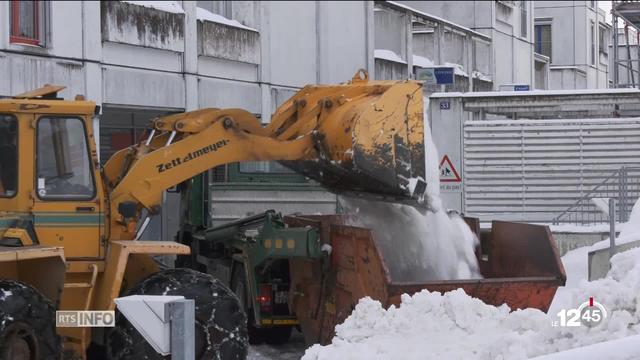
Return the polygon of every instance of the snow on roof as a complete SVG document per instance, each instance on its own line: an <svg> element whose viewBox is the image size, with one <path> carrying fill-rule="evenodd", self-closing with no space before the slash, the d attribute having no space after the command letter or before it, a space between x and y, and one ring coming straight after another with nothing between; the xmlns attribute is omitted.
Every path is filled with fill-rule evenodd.
<svg viewBox="0 0 640 360"><path fill-rule="evenodd" d="M431 59L417 55L413 55L413 65L418 66L424 68L446 68L450 67L454 68L455 75L463 76L468 77L468 74L464 71L464 67L459 64L446 62L441 65L436 65Z"/></svg>
<svg viewBox="0 0 640 360"><path fill-rule="evenodd" d="M485 34L483 34L472 29L458 24L434 15L420 11L404 4L393 1L387 1L385 2L396 7L405 9L410 11L427 19L434 21L443 23L448 25L454 28L473 34L474 36L483 38L489 41L491 40L491 37Z"/></svg>
<svg viewBox="0 0 640 360"><path fill-rule="evenodd" d="M413 55L413 65L425 68L434 67L435 65L433 61L431 59L417 55Z"/></svg>
<svg viewBox="0 0 640 360"><path fill-rule="evenodd" d="M486 75L481 72L477 71L473 71L472 76L473 78L489 82L493 81L490 77Z"/></svg>
<svg viewBox="0 0 640 360"><path fill-rule="evenodd" d="M534 96L562 96L583 95L630 94L640 94L640 89L632 88L621 88L617 89L582 89L560 90L541 90L519 91L499 91L477 92L469 92L465 93L455 92L441 93L443 92L434 93L429 96L432 98L441 98L462 97L466 98L485 97Z"/></svg>
<svg viewBox="0 0 640 360"><path fill-rule="evenodd" d="M184 14L184 10L177 1L130 1L121 1L123 2L145 7L151 8L167 12L180 14Z"/></svg>
<svg viewBox="0 0 640 360"><path fill-rule="evenodd" d="M230 20L225 17L211 12L203 8L197 7L197 19L200 21L208 21L228 26L247 30L257 32L259 31L255 29L242 24L236 20Z"/></svg>
<svg viewBox="0 0 640 360"><path fill-rule="evenodd" d="M464 71L464 67L462 65L455 63L444 62L446 63L437 67L453 67L455 75L468 77L468 74Z"/></svg>
<svg viewBox="0 0 640 360"><path fill-rule="evenodd" d="M380 59L396 62L406 64L406 62L398 55L394 52L390 50L382 49L375 49L374 52L374 57Z"/></svg>

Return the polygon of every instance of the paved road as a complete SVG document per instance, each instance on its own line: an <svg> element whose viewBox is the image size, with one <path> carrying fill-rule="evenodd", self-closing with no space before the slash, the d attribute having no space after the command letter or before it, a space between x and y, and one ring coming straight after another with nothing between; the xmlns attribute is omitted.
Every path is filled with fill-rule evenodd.
<svg viewBox="0 0 640 360"><path fill-rule="evenodd" d="M277 346L273 346L264 344L251 346L249 350L248 360L298 360L303 356L306 348L302 334L295 330L294 331L289 342L283 345Z"/></svg>

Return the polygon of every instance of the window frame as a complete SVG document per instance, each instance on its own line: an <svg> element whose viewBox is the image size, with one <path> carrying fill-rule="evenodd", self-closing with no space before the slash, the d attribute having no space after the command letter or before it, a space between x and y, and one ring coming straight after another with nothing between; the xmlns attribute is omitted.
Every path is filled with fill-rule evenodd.
<svg viewBox="0 0 640 360"><path fill-rule="evenodd" d="M33 6L35 7L34 16L34 33L37 38L29 38L15 35L19 33L20 21L20 7L19 9L20 0L11 0L10 5L11 18L10 35L10 43L15 44L26 44L30 45L41 46L43 42L41 31L41 18L40 13L42 4L37 0L32 1Z"/></svg>
<svg viewBox="0 0 640 360"><path fill-rule="evenodd" d="M592 66L596 66L597 61L596 50L597 46L596 31L596 25L595 23L592 19L589 24L590 24L590 35L591 39L590 44L590 48L591 52L590 57L590 65Z"/></svg>
<svg viewBox="0 0 640 360"><path fill-rule="evenodd" d="M550 63L554 62L553 61L553 26L552 21L547 19L543 20L537 21L534 24L534 31L533 38L534 48L534 52L549 57ZM538 34L538 28L543 26L549 26L549 38L551 39L550 44L550 54L545 54L538 50L538 41L536 41L536 37ZM538 36L540 46L540 50L542 50L542 31L540 31L540 36Z"/></svg>
<svg viewBox="0 0 640 360"><path fill-rule="evenodd" d="M34 187L37 198L42 201L58 201L74 202L94 201L97 195L97 186L95 178L94 167L92 160L88 136L85 122L82 116L76 115L50 115L44 114L39 116L36 122L35 133L35 143L34 180ZM53 198L49 197L41 197L37 188L38 174L38 165L37 158L40 153L39 147L40 145L38 141L37 141L40 129L40 121L46 118L75 119L79 120L82 126L85 141L86 153L89 160L89 171L93 187L93 191L90 197L57 197Z"/></svg>
<svg viewBox="0 0 640 360"><path fill-rule="evenodd" d="M521 0L520 5L520 37L525 39L528 38L528 6L527 1L523 0Z"/></svg>
<svg viewBox="0 0 640 360"><path fill-rule="evenodd" d="M4 116L8 116L12 118L15 122L16 126L16 166L16 175L15 173L16 178L15 191L11 196L4 195L0 195L0 199L11 199L16 197L19 191L20 182L18 177L20 170L19 152L20 146L19 147L20 135L20 129L18 120L15 114L7 113L0 113L0 115ZM6 188L5 191L6 194Z"/></svg>
<svg viewBox="0 0 640 360"><path fill-rule="evenodd" d="M604 24L600 22L598 24L598 47L599 53L604 53L602 54L608 55L608 43L606 34L607 30ZM602 37L600 36L602 33Z"/></svg>

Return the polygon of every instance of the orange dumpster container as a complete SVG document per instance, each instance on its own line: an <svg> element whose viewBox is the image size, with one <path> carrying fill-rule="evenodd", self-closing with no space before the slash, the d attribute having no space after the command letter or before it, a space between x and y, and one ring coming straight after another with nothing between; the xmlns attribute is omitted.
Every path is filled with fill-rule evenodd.
<svg viewBox="0 0 640 360"><path fill-rule="evenodd" d="M367 296L379 301L386 307L400 304L400 298L403 293L413 294L422 290L445 292L461 288L469 295L495 306L506 304L512 309L525 308L536 308L546 312L549 308L558 286L565 285L566 277L554 240L548 227L521 223L494 221L490 230L480 231L479 220L474 218L464 218L473 231L479 235L481 245L476 251L483 279L441 281L421 283L395 282L391 277L382 255L374 240L375 235L371 230L344 225L346 217L338 215L322 215L318 216L295 216L284 218L290 226L311 226L319 228L323 244L329 244L333 248L330 257L324 260L290 260L291 284L290 303L298 319L307 343L328 344L334 335L334 328L348 317L360 299Z"/></svg>

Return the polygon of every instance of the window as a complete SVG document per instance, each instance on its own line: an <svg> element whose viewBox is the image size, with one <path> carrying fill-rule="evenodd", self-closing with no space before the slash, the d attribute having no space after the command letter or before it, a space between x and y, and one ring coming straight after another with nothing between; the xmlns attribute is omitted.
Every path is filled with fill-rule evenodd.
<svg viewBox="0 0 640 360"><path fill-rule="evenodd" d="M18 161L17 154L17 122L16 118L10 115L4 115L0 114L0 197L11 197L15 196L17 189L17 165Z"/></svg>
<svg viewBox="0 0 640 360"><path fill-rule="evenodd" d="M220 15L228 19L232 19L232 1L197 1L197 7L207 10L212 13Z"/></svg>
<svg viewBox="0 0 640 360"><path fill-rule="evenodd" d="M292 174L296 172L286 167L275 161L252 161L250 162L243 162L239 163L239 169L241 173L254 173L277 174Z"/></svg>
<svg viewBox="0 0 640 360"><path fill-rule="evenodd" d="M590 59L591 61L591 65L595 65L596 57L596 42L595 25L593 21L592 21L590 25L590 32L591 48L591 55Z"/></svg>
<svg viewBox="0 0 640 360"><path fill-rule="evenodd" d="M84 125L80 118L44 117L39 119L37 126L37 188L39 197L49 199L88 199L93 198L95 191L92 173L91 160L89 156Z"/></svg>
<svg viewBox="0 0 640 360"><path fill-rule="evenodd" d="M608 48L608 40L606 35L607 33L606 29L601 23L599 26L599 32L598 43L599 51L600 53L604 53L605 55L609 52L607 50Z"/></svg>
<svg viewBox="0 0 640 360"><path fill-rule="evenodd" d="M11 13L10 42L14 43L36 45L40 46L44 45L44 32L45 16L43 3L40 1L22 1L12 0L10 4Z"/></svg>
<svg viewBox="0 0 640 360"><path fill-rule="evenodd" d="M547 56L551 59L552 55L552 47L551 28L551 24L540 24L535 26L535 51L540 54Z"/></svg>
<svg viewBox="0 0 640 360"><path fill-rule="evenodd" d="M526 1L521 1L520 4L521 18L520 22L521 28L521 37L526 38L528 34L527 27L527 5Z"/></svg>

